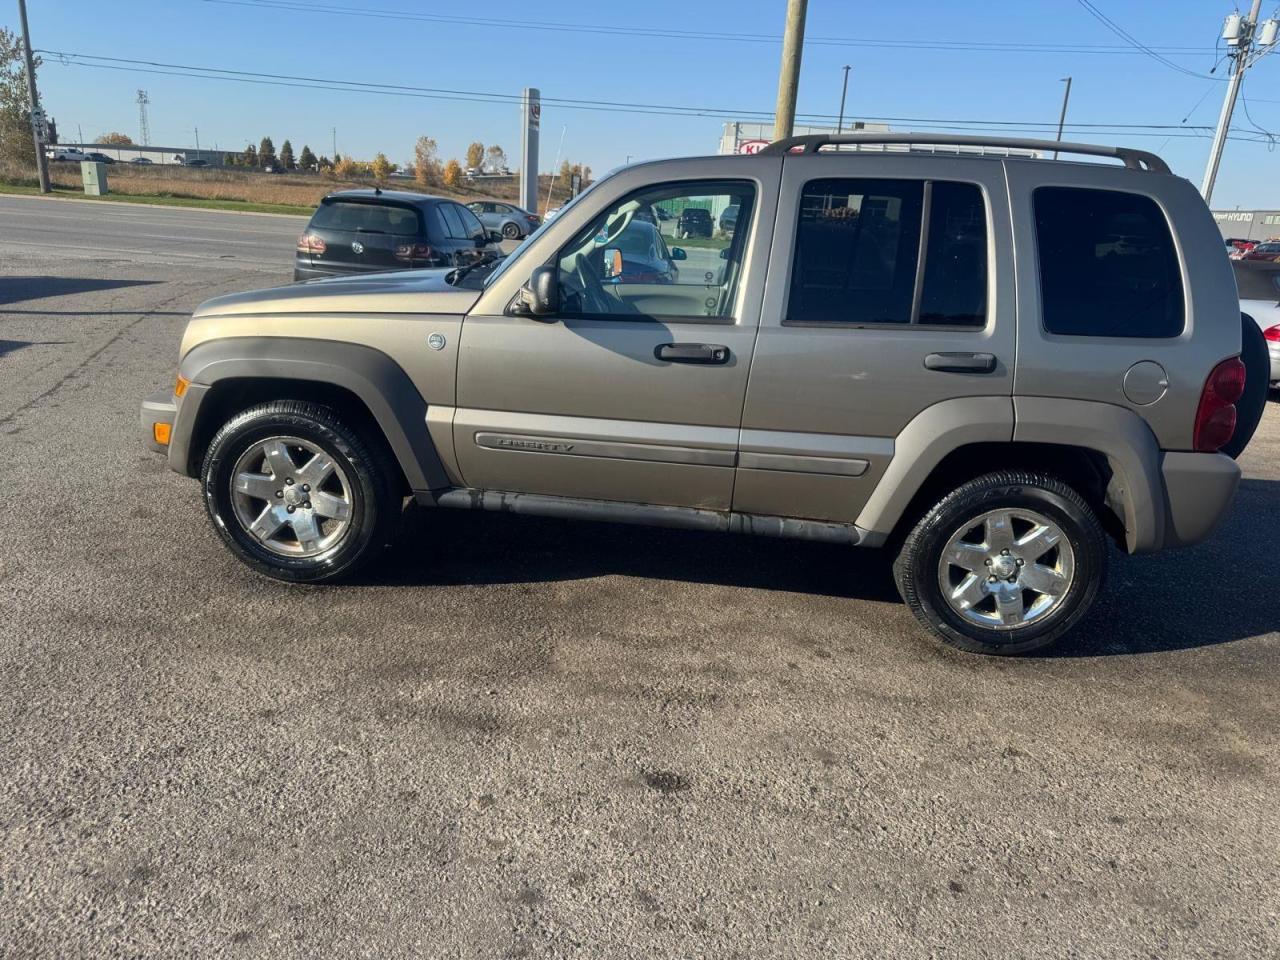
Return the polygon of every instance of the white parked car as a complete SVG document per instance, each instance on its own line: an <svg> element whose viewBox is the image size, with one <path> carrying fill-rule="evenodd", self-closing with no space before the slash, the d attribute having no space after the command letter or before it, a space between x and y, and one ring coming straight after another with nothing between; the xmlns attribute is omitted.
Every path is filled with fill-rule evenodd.
<svg viewBox="0 0 1280 960"><path fill-rule="evenodd" d="M1280 264L1255 261L1234 261L1234 265L1242 312L1254 320L1261 329L1266 340L1270 358L1269 382L1272 389L1280 388Z"/></svg>
<svg viewBox="0 0 1280 960"><path fill-rule="evenodd" d="M81 162L85 160L86 156L84 152L75 148L59 147L53 147L46 150L46 155L47 159L55 161Z"/></svg>

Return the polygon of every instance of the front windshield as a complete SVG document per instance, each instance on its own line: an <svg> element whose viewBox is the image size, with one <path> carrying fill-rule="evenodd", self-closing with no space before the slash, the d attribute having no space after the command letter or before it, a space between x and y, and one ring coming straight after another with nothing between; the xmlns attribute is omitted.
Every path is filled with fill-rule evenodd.
<svg viewBox="0 0 1280 960"><path fill-rule="evenodd" d="M484 280L484 286L488 286L511 267L513 263L521 259L521 255L532 243L538 239L552 221L544 219L542 223L521 242ZM613 174L609 174L599 180L594 181L582 192L565 204L553 219L558 220L598 186L608 180Z"/></svg>

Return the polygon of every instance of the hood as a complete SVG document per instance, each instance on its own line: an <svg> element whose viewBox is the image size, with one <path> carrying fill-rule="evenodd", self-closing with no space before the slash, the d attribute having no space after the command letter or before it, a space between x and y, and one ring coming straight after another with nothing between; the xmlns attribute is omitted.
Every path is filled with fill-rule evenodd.
<svg viewBox="0 0 1280 960"><path fill-rule="evenodd" d="M296 313L350 313L461 314L467 312L479 297L481 291L451 286L444 280L449 268L421 269L309 281L290 285L222 296L203 302L194 313L194 318L264 314L278 315Z"/></svg>

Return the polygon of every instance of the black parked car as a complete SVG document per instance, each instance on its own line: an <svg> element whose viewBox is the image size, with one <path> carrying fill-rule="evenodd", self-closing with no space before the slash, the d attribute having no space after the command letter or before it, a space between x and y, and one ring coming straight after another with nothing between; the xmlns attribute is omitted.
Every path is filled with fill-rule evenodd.
<svg viewBox="0 0 1280 960"><path fill-rule="evenodd" d="M677 220L676 229L676 239L685 239L693 237L711 238L713 234L713 220L709 210L701 208L685 207L681 212Z"/></svg>
<svg viewBox="0 0 1280 960"><path fill-rule="evenodd" d="M738 218L740 207L738 204L733 204L725 208L726 209L720 214L719 223L720 230L724 233L733 233L736 229L736 225Z"/></svg>
<svg viewBox="0 0 1280 960"><path fill-rule="evenodd" d="M452 200L408 192L361 189L334 193L324 197L297 245L294 280L430 267L463 266L501 257L500 234L486 230L472 212Z"/></svg>

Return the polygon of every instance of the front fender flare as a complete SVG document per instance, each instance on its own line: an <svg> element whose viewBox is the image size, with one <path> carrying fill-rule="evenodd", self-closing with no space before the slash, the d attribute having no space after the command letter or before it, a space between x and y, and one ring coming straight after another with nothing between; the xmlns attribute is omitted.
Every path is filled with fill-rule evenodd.
<svg viewBox="0 0 1280 960"><path fill-rule="evenodd" d="M336 385L349 391L363 402L378 424L413 491L437 490L451 485L427 429L427 404L405 371L385 353L365 345L324 340L281 337L236 337L207 341L191 349L181 361L179 374L193 385L179 407L170 448L170 463L185 470L202 403L217 382L234 379L271 379Z"/></svg>

